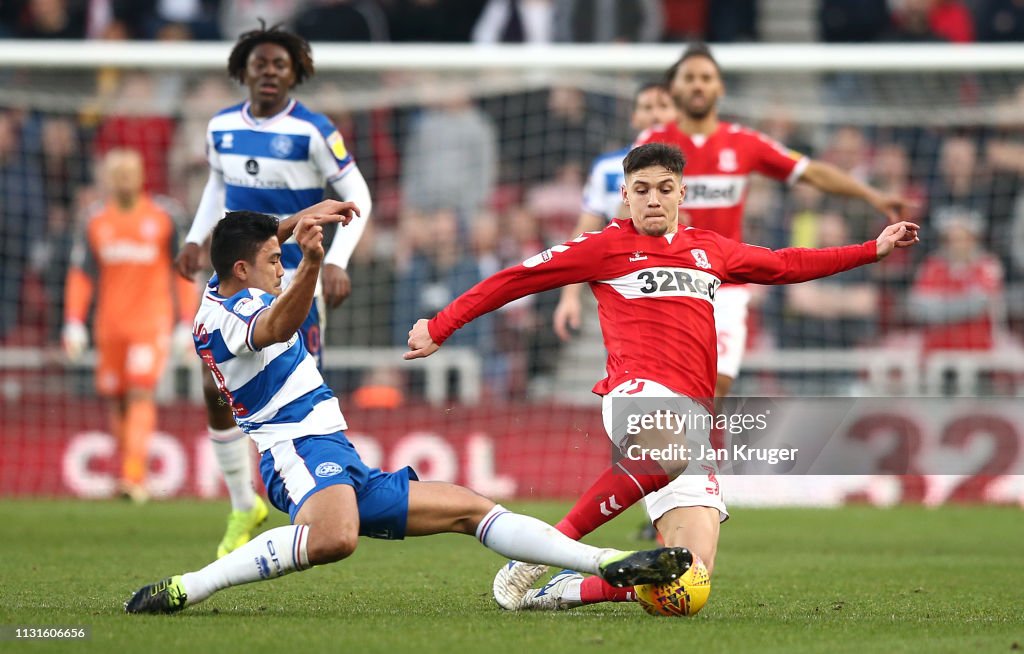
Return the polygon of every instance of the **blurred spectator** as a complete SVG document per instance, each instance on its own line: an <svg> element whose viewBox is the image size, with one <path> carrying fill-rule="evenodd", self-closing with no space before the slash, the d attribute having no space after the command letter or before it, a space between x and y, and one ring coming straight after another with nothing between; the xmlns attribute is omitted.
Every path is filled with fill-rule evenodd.
<svg viewBox="0 0 1024 654"><path fill-rule="evenodd" d="M992 348L995 327L1001 320L1004 311L1003 288L1003 270L997 258L983 248L981 238L985 228L980 212L961 209L949 209L939 213L934 222L941 235L942 243L940 250L926 259L920 268L910 293L910 317L923 327L924 351L945 350L982 350Z"/></svg>
<svg viewBox="0 0 1024 654"><path fill-rule="evenodd" d="M260 20L264 21L267 28L280 24L288 25L294 15L298 14L307 5L309 0L220 0L219 24L219 32L222 39L233 42L243 33L258 28Z"/></svg>
<svg viewBox="0 0 1024 654"><path fill-rule="evenodd" d="M87 36L91 39L124 40L148 38L152 35L149 32L154 16L155 7L153 2L146 0L88 0Z"/></svg>
<svg viewBox="0 0 1024 654"><path fill-rule="evenodd" d="M1024 41L1024 0L982 0L977 15L978 40L986 42L1019 42Z"/></svg>
<svg viewBox="0 0 1024 654"><path fill-rule="evenodd" d="M818 5L818 19L821 39L826 42L867 42L876 41L887 28L890 22L889 10L886 0L821 0Z"/></svg>
<svg viewBox="0 0 1024 654"><path fill-rule="evenodd" d="M487 44L500 43L548 43L552 41L553 13L553 0L488 0L472 31L472 40L477 43Z"/></svg>
<svg viewBox="0 0 1024 654"><path fill-rule="evenodd" d="M33 241L42 235L38 217L46 215L43 173L38 159L30 156L26 144L22 115L10 110L0 110L0 339L7 337L18 320L24 273L28 263L28 254Z"/></svg>
<svg viewBox="0 0 1024 654"><path fill-rule="evenodd" d="M569 86L556 86L548 92L545 103L547 109L539 107L529 111L532 121L525 126L526 132L505 151L521 155L522 179L525 183L548 182L562 170L566 164L573 164L581 170L605 148L606 125L594 113L588 110L586 96L577 88Z"/></svg>
<svg viewBox="0 0 1024 654"><path fill-rule="evenodd" d="M129 73L121 79L109 111L96 130L95 147L98 156L102 156L111 149L124 147L141 152L145 168L145 190L150 193L167 194L169 185L168 172L168 152L171 147L175 127L175 123L171 115L172 107L162 102L153 76L146 73Z"/></svg>
<svg viewBox="0 0 1024 654"><path fill-rule="evenodd" d="M573 43L643 43L660 41L663 29L663 18L660 0L554 0L554 41Z"/></svg>
<svg viewBox="0 0 1024 654"><path fill-rule="evenodd" d="M953 42L969 42L974 40L973 18L967 6L958 0L901 0L893 9L889 28L886 33L886 40L909 42L946 41Z"/></svg>
<svg viewBox="0 0 1024 654"><path fill-rule="evenodd" d="M31 39L81 39L86 37L86 3L82 0L22 0L13 4L20 7L13 30L15 37Z"/></svg>
<svg viewBox="0 0 1024 654"><path fill-rule="evenodd" d="M402 158L402 198L404 207L428 212L451 206L462 221L470 221L483 206L494 190L497 174L497 135L491 120L471 102L467 89L460 84L440 85L436 81L427 85L434 94L433 105L423 110L412 122Z"/></svg>
<svg viewBox="0 0 1024 654"><path fill-rule="evenodd" d="M859 181L866 183L869 181L871 156L870 145L862 130L853 126L843 126L835 131L822 154L822 159L833 164ZM875 210L865 203L849 198L831 194L824 197L822 203L822 209L845 216L851 229L854 240L863 240L875 232L875 227L880 219Z"/></svg>
<svg viewBox="0 0 1024 654"><path fill-rule="evenodd" d="M786 287L784 291L786 299L783 326L781 333L781 346L788 348L849 348L867 344L875 336L879 306L879 293L863 267L825 278ZM817 231L814 247L835 247L850 244L851 238L843 216L833 213L824 213L815 223Z"/></svg>
<svg viewBox="0 0 1024 654"><path fill-rule="evenodd" d="M392 42L470 42L473 29L487 0L383 0L384 7L387 12Z"/></svg>
<svg viewBox="0 0 1024 654"><path fill-rule="evenodd" d="M389 41L389 29L386 15L376 0L310 0L309 5L303 10L296 14L293 20L295 32L308 41L372 42Z"/></svg>
<svg viewBox="0 0 1024 654"><path fill-rule="evenodd" d="M408 331L418 318L431 317L459 295L481 281L477 262L465 246L465 242L455 210L451 208L444 208L428 214L411 214L406 217L406 228L416 240L407 265L397 273L394 300L392 344L403 345L408 341ZM472 347L483 353L493 351L493 315L476 326L478 320L459 330L447 344Z"/></svg>
<svg viewBox="0 0 1024 654"><path fill-rule="evenodd" d="M40 145L38 155L43 178L43 189L46 205L46 229L32 245L31 265L40 277L46 298L43 337L49 343L56 339L63 314L64 294L63 290L73 241L74 217L82 212L87 197L86 188L90 181L89 159L84 137L75 122L68 117L52 116L38 120Z"/></svg>
<svg viewBox="0 0 1024 654"><path fill-rule="evenodd" d="M974 210L983 218L991 215L991 178L987 171L979 164L977 146L974 140L965 136L950 136L942 143L936 174L929 189L929 208L933 218L952 208ZM935 249L934 244L925 250ZM925 246L930 244L925 240Z"/></svg>
<svg viewBox="0 0 1024 654"><path fill-rule="evenodd" d="M870 183L882 192L910 199L917 205L909 218L912 222L920 219L926 208L927 196L926 189L920 184L914 181L911 176L911 161L905 147L896 143L888 143L878 147L875 152L871 168Z"/></svg>

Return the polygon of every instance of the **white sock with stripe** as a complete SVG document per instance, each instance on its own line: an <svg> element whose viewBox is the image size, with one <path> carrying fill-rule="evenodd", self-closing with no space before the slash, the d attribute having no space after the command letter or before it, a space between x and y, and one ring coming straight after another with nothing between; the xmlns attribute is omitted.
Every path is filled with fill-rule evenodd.
<svg viewBox="0 0 1024 654"><path fill-rule="evenodd" d="M511 512L500 505L495 505L480 522L476 530L476 537L487 547L507 558L524 562L545 564L597 575L599 562L618 551L594 547L570 539L551 526L535 518Z"/></svg>
<svg viewBox="0 0 1024 654"><path fill-rule="evenodd" d="M310 567L306 550L308 539L308 527L304 525L294 525L271 529L261 534L242 546L198 571L184 574L182 580L187 596L187 605L192 605L204 600L214 593L225 588L262 580L276 578L297 570L304 570Z"/></svg>
<svg viewBox="0 0 1024 654"><path fill-rule="evenodd" d="M233 510L248 511L252 509L255 501L255 492L252 482L252 457L249 437L238 427L234 426L228 429L220 430L208 428L210 440L216 460L225 480Z"/></svg>

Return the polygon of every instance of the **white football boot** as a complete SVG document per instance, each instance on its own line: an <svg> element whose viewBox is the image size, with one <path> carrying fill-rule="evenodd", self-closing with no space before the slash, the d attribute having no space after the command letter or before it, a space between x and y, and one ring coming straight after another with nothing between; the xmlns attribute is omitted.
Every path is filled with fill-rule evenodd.
<svg viewBox="0 0 1024 654"><path fill-rule="evenodd" d="M502 609L509 610L517 610L522 599L533 586L548 570L548 566L540 564L533 564L511 560L500 568L493 582L493 595L495 600Z"/></svg>
<svg viewBox="0 0 1024 654"><path fill-rule="evenodd" d="M529 589L520 603L519 610L542 610L555 611L575 608L583 605L580 595L580 587L584 577L576 571L570 570L562 570L551 579L546 585L539 589Z"/></svg>

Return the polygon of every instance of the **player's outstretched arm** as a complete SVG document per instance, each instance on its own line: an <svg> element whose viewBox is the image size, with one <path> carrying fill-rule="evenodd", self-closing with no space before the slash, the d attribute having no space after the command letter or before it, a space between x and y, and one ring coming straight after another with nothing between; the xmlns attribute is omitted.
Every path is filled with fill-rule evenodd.
<svg viewBox="0 0 1024 654"><path fill-rule="evenodd" d="M726 260L722 282L766 284L770 285L798 283L828 276L881 260L897 248L909 247L918 242L918 225L907 222L900 222L886 227L876 240L854 245L818 249L800 248L789 248L773 251L766 248L739 243L722 238L719 239Z"/></svg>
<svg viewBox="0 0 1024 654"><path fill-rule="evenodd" d="M884 193L859 181L834 165L817 160L811 160L799 179L810 184L823 192L861 199L886 216L892 224L908 218L915 203L908 199L891 194Z"/></svg>
<svg viewBox="0 0 1024 654"><path fill-rule="evenodd" d="M303 255L289 286L266 310L255 318L252 342L257 350L276 343L286 342L296 333L308 314L312 305L321 263L324 257L323 240L323 224L342 222L342 216L338 214L308 215L301 216L295 229L296 240Z"/></svg>

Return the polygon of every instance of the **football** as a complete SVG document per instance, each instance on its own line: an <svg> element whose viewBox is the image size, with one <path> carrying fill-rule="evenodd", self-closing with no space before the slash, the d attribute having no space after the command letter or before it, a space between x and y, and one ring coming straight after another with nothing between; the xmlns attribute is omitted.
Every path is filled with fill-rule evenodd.
<svg viewBox="0 0 1024 654"><path fill-rule="evenodd" d="M711 590L710 577L707 569L699 557L694 556L694 560L689 570L679 578L667 583L640 585L635 588L639 604L647 613L657 616L671 616L678 617L695 615L705 606Z"/></svg>

